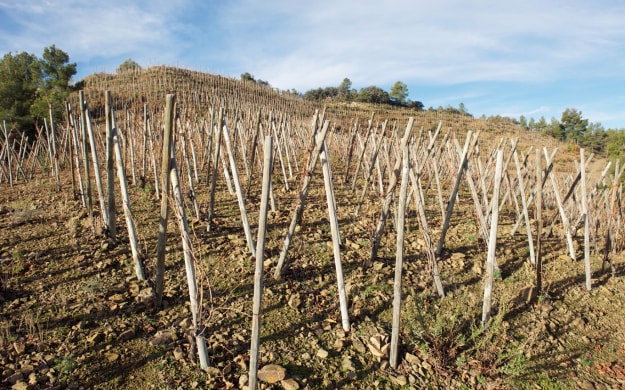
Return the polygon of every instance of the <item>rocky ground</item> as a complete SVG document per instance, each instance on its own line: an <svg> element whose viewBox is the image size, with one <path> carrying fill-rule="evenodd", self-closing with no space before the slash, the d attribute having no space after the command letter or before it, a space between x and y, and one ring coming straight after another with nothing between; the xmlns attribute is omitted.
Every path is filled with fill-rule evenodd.
<svg viewBox="0 0 625 390"><path fill-rule="evenodd" d="M336 182L345 277L351 325L347 333L341 325L330 233L322 181L318 180L288 256L291 262L282 282L272 278L296 193L275 185L279 211L270 213L266 251L260 363L261 389L340 388L563 388L602 389L625 388L625 329L622 324L625 311L625 259L615 256L615 276L601 272L601 257L592 256L593 290L585 291L583 262L568 258L558 231L544 243L545 289L539 295L533 288L534 278L523 233L510 237L511 212L502 211L497 258L501 268L494 286L493 318L486 329L480 326L485 248L478 236L468 194L463 193L439 268L447 296L440 300L434 293L414 210L409 213L404 274L400 361L398 369L390 369L388 361L395 252L394 226L389 220L378 260L369 265L370 237L380 209L379 201L371 197L355 219L348 187ZM247 383L250 341L254 261L246 249L235 197L220 185L215 229L208 234L205 222L190 218L198 279L202 287L203 320L211 361L210 369L201 371L190 333L191 319L180 238L174 218L170 219L165 296L162 308L153 308L151 284L136 280L122 213L118 212L119 243L112 245L93 227L87 213L68 191L57 192L52 178L41 177L27 184L0 187L0 388L25 389L144 389L243 388ZM153 279L159 204L150 188L132 187L132 206L149 279ZM258 193L252 192L248 205L251 221L258 221ZM205 184L198 187L200 206L208 205ZM431 227L440 224L432 197Z"/></svg>

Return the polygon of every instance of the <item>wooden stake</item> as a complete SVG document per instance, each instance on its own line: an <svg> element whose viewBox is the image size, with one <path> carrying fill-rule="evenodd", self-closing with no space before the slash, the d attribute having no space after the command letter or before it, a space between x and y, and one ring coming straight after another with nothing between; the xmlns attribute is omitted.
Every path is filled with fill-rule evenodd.
<svg viewBox="0 0 625 390"><path fill-rule="evenodd" d="M493 192L492 202L495 206L491 214L490 231L488 246L488 251L486 265L486 278L484 290L484 298L482 316L482 325L486 326L490 319L491 315L491 299L495 265L495 261L497 240L498 218L499 211L498 204L501 181L503 166L503 150L498 150L497 155L495 177Z"/></svg>
<svg viewBox="0 0 625 390"><path fill-rule="evenodd" d="M295 231L296 226L300 223L312 176L314 170L329 127L329 121L326 121L324 124L320 134L316 139L313 150L309 156L310 159L306 174L305 174L301 191L298 198L298 202L293 211L291 222L288 229L278 263L275 270L274 275L274 279L280 279L284 268L286 257L292 237ZM313 119L313 136L316 136L317 122L317 112ZM313 138L313 143L315 139Z"/></svg>
<svg viewBox="0 0 625 390"><path fill-rule="evenodd" d="M108 220L106 224L108 228L108 234L110 239L115 243L117 234L116 221L116 208L115 199L114 176L114 149L112 120L111 95L110 91L106 90L105 93L105 106L106 128L106 159L107 181L107 190L108 200L107 204L108 210Z"/></svg>
<svg viewBox="0 0 625 390"><path fill-rule="evenodd" d="M201 312L200 302L197 301L200 294L197 287L191 241L189 234L189 230L179 178L175 154L172 154L170 165L170 178L175 204L176 215L181 235L187 280L195 339L198 351L201 369L205 369L209 367L209 361L206 340L203 333L205 328L202 325L200 316Z"/></svg>
<svg viewBox="0 0 625 390"><path fill-rule="evenodd" d="M409 152L407 143L402 144L402 171L399 198L397 224L396 247L396 257L394 283L392 327L392 331L390 347L390 359L389 364L394 370L397 366L399 337L400 325L402 278L404 242L405 213L406 209L407 191L410 168L410 163Z"/></svg>
<svg viewBox="0 0 625 390"><path fill-rule="evenodd" d="M253 257L255 254L255 246L248 221L245 203L239 178L238 171L235 160L227 127L222 126L223 134L226 147L233 176L236 194L241 216L241 220L245 234L249 250Z"/></svg>
<svg viewBox="0 0 625 390"><path fill-rule="evenodd" d="M543 191L542 168L542 162L540 150L536 148L536 162L535 166L536 184L536 229L537 233L536 244L536 275L537 293L540 294L542 287L542 232L543 228L542 213Z"/></svg>
<svg viewBox="0 0 625 390"><path fill-rule="evenodd" d="M472 136L472 132L468 130L466 137L465 143L460 160L460 165L459 165L453 189L447 204L445 217L441 233L436 252L439 257L442 252L446 235L455 203L461 179L464 171L467 165L469 147Z"/></svg>
<svg viewBox="0 0 625 390"><path fill-rule="evenodd" d="M117 170L118 180L120 184L122 199L122 204L127 226L128 234L134 262L136 275L139 280L146 280L145 272L143 266L140 251L138 245L135 227L130 206L130 202L127 185L126 176L123 165L122 152L117 131L114 114L112 114L113 122L113 142L115 151Z"/></svg>
<svg viewBox="0 0 625 390"><path fill-rule="evenodd" d="M161 181L163 190L161 200L161 204L159 224L157 239L157 253L155 283L155 299L156 307L161 306L164 288L164 279L165 265L168 216L168 201L170 170L170 161L172 153L172 148L171 146L174 123L174 112L175 94L168 94L166 97L165 120L164 127L163 144L161 164Z"/></svg>
<svg viewBox="0 0 625 390"><path fill-rule="evenodd" d="M592 289L590 255L589 220L588 213L586 181L585 156L584 148L580 148L581 187L582 195L582 213L584 225L584 258L586 282L586 288L589 292Z"/></svg>
<svg viewBox="0 0 625 390"><path fill-rule="evenodd" d="M255 271L254 280L254 287L251 342L249 372L249 381L248 388L252 389L256 389L257 385L257 377L258 361L260 338L260 331L262 308L263 282L264 250L265 246L266 224L268 208L269 189L271 180L271 175L273 164L272 147L272 136L266 136L264 143L264 157L261 202L259 217L259 228L257 238Z"/></svg>
<svg viewBox="0 0 625 390"><path fill-rule="evenodd" d="M324 141L324 145L320 152L320 157L324 180L329 219L331 230L336 273L341 316L342 320L342 326L344 331L349 331L350 326L347 303L340 249L341 242L338 221L334 191L332 180L332 175L329 163L329 156L327 146Z"/></svg>

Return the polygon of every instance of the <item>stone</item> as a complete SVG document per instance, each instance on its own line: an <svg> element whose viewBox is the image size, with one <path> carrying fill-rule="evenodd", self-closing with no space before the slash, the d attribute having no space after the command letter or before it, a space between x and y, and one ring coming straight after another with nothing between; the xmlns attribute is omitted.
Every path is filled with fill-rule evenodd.
<svg viewBox="0 0 625 390"><path fill-rule="evenodd" d="M180 347L176 347L173 351L173 355L176 360L181 360L184 358L184 354L181 348Z"/></svg>
<svg viewBox="0 0 625 390"><path fill-rule="evenodd" d="M298 382L291 378L283 380L280 383L285 390L298 390L300 387Z"/></svg>
<svg viewBox="0 0 625 390"><path fill-rule="evenodd" d="M406 377L403 375L396 376L398 377L390 376L391 383L392 382L396 385L401 387L407 385L408 381Z"/></svg>
<svg viewBox="0 0 625 390"><path fill-rule="evenodd" d="M270 364L263 367L258 371L257 376L260 381L271 384L279 382L285 379L286 374L286 370L285 368L275 364Z"/></svg>
<svg viewBox="0 0 625 390"><path fill-rule="evenodd" d="M421 359L415 355L414 355L410 353L406 353L405 360L410 364L414 366L419 366L421 363Z"/></svg>
<svg viewBox="0 0 625 390"><path fill-rule="evenodd" d="M18 355L22 355L25 351L26 347L24 342L20 341L17 341L13 343L13 345L15 350Z"/></svg>
<svg viewBox="0 0 625 390"><path fill-rule="evenodd" d="M24 376L27 376L34 371L34 369L33 365L29 364L22 364L20 368L20 370Z"/></svg>
<svg viewBox="0 0 625 390"><path fill-rule="evenodd" d="M366 352L366 348L362 341L356 337L354 337L352 341L352 344L355 350L360 353L363 354Z"/></svg>
<svg viewBox="0 0 625 390"><path fill-rule="evenodd" d="M96 344L104 340L104 334L100 332L96 332L92 334L87 338L87 342L90 344Z"/></svg>
<svg viewBox="0 0 625 390"><path fill-rule="evenodd" d="M316 356L322 359L324 359L328 357L329 353L325 349L321 348L319 348L316 354Z"/></svg>
<svg viewBox="0 0 625 390"><path fill-rule="evenodd" d="M288 305L292 308L297 310L301 304L301 301L300 294L295 294L291 296L288 301Z"/></svg>
<svg viewBox="0 0 625 390"><path fill-rule="evenodd" d="M537 296L537 291L535 287L533 286L527 286L520 291L518 301L526 304L530 304Z"/></svg>
<svg viewBox="0 0 625 390"><path fill-rule="evenodd" d="M38 382L38 378L36 373L32 372L28 375L28 384L31 385L36 385Z"/></svg>
<svg viewBox="0 0 625 390"><path fill-rule="evenodd" d="M372 354L377 357L383 357L387 356L389 350L390 344L386 343L387 337L382 335L375 335L370 338L367 346Z"/></svg>
<svg viewBox="0 0 625 390"><path fill-rule="evenodd" d="M29 389L29 385L25 382L20 380L13 385L12 385L11 389L14 390L25 390Z"/></svg>
<svg viewBox="0 0 625 390"><path fill-rule="evenodd" d="M350 358L346 357L342 362L342 366L343 370L353 372L357 371L356 370L356 369L353 362Z"/></svg>
<svg viewBox="0 0 625 390"><path fill-rule="evenodd" d="M190 329L192 326L192 319L188 317L186 318L185 318L178 323L178 326L183 329Z"/></svg>
<svg viewBox="0 0 625 390"><path fill-rule="evenodd" d="M168 331L158 331L155 335L151 341L152 346L153 345L162 345L170 343L176 340L172 332Z"/></svg>
<svg viewBox="0 0 625 390"><path fill-rule="evenodd" d="M123 294L118 294L120 293L112 295L108 298L110 302L119 303L127 301Z"/></svg>
<svg viewBox="0 0 625 390"><path fill-rule="evenodd" d="M247 386L248 382L248 375L246 374L242 374L239 378L238 382L239 384L239 388L242 389Z"/></svg>
<svg viewBox="0 0 625 390"><path fill-rule="evenodd" d="M120 356L119 354L111 352L106 352L104 355L108 362L114 362L118 360Z"/></svg>

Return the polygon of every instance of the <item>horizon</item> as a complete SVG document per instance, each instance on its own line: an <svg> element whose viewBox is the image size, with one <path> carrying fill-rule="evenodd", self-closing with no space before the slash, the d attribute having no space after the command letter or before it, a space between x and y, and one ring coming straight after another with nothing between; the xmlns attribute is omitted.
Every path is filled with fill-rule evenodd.
<svg viewBox="0 0 625 390"><path fill-rule="evenodd" d="M281 90L296 90L303 93L310 89L338 86L347 76L356 90L373 85L388 91L397 80L408 85L409 99L422 102L425 107L458 107L461 102L474 117L498 115L515 118L560 118L565 108L576 108L590 122L603 124L604 128L625 129L625 76L622 71L625 60L625 28L619 19L625 12L625 3L603 0L588 4L580 0L565 3L529 1L517 4L503 4L490 0L468 7L458 0L445 1L434 4L396 0L382 6L373 2L316 2L314 10L309 5L277 0L269 0L261 3L245 0L200 3L189 0L123 2L116 0L103 4L27 0L16 4L0 0L0 49L3 53L27 51L41 57L44 48L53 44L67 53L77 65L76 81L97 72L113 73L128 57L144 68L165 65L236 78L247 72Z"/></svg>

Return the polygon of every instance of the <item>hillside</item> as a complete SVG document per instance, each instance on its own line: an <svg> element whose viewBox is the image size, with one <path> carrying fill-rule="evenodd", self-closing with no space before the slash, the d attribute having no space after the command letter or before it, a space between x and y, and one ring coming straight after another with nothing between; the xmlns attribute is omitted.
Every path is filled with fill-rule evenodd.
<svg viewBox="0 0 625 390"><path fill-rule="evenodd" d="M249 385L256 267L264 272L258 363L261 389L317 389L344 388L601 389L625 387L625 332L622 326L625 301L624 219L618 175L599 176L607 162L596 157L578 179L579 149L525 130L506 120L483 120L464 115L354 104L318 106L293 95L250 83L181 69L158 67L117 75L97 74L85 78L83 87L93 125L93 136L83 139L78 94L72 95L70 118L56 125L56 138L40 138L31 148L9 153L0 168L0 280L0 389L130 389L245 388ZM169 209L162 304L157 306L158 232L164 198ZM262 201L261 175L265 167L273 168L264 249L255 260ZM174 156L177 168L167 177L180 179L180 197L162 194L162 157ZM111 91L116 127L115 155L108 156L105 101L106 90ZM177 116L167 123L166 94L175 92ZM550 168L542 155L537 167L535 149L558 150ZM273 164L265 165L263 137L272 135ZM164 149L164 130L175 123L173 152ZM198 345L207 345L208 368L200 369ZM108 179L114 184L115 203L109 204ZM190 297L189 277L197 283L198 295ZM107 172L107 158L120 167ZM540 188L541 208L533 199ZM138 268L143 268L147 280L140 280ZM312 135L325 134L325 145ZM104 217L116 210L114 223ZM85 160L91 171L85 181Z"/></svg>

